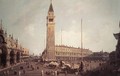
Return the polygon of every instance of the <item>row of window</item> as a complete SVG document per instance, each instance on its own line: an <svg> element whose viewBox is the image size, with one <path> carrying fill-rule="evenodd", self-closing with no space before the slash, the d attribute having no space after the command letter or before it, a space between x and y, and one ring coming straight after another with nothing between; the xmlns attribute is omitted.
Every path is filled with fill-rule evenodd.
<svg viewBox="0 0 120 76"><path fill-rule="evenodd" d="M80 58L76 57L56 57L57 60L78 60Z"/></svg>
<svg viewBox="0 0 120 76"><path fill-rule="evenodd" d="M75 49L63 48L57 48L54 50L58 51L62 51L73 52L81 52L81 50L79 49ZM82 50L82 52L87 53L91 51L88 50Z"/></svg>
<svg viewBox="0 0 120 76"><path fill-rule="evenodd" d="M79 56L83 55L84 56L89 55L86 53L81 53L83 54L79 53L67 52L55 52L56 55L65 56Z"/></svg>
<svg viewBox="0 0 120 76"><path fill-rule="evenodd" d="M29 51L24 51L24 54L29 54Z"/></svg>
<svg viewBox="0 0 120 76"><path fill-rule="evenodd" d="M80 49L76 49L64 48L57 48L55 49L59 51L60 50L72 51L80 51Z"/></svg>

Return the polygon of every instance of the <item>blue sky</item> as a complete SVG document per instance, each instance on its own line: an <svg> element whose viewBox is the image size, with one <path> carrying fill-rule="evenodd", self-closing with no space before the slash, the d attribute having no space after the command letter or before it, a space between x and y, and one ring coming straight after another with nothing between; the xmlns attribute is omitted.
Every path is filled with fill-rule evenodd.
<svg viewBox="0 0 120 76"><path fill-rule="evenodd" d="M55 39L57 45L61 44L61 28L63 29L62 34L62 43L69 46L80 47L80 33L81 17L83 20L83 42L84 48L88 48L93 51L100 51L102 50L110 52L114 50L117 43L112 33L116 33L120 31L119 27L120 13L119 7L120 9L120 0L53 0L53 5L55 13L55 20L56 24L55 26L56 36L55 34L56 39ZM50 0L0 0L0 17L3 21L3 25L5 30L7 30L8 34L13 34L15 38L19 38L19 43L23 45L23 47L26 47L30 49L30 53L34 53L38 55L38 54L42 52L46 46L46 18L48 11L49 6L50 4Z"/></svg>

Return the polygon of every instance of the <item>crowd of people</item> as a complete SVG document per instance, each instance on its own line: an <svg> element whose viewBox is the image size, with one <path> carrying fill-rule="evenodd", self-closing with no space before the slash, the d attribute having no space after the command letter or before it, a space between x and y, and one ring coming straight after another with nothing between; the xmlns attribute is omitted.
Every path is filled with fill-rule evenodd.
<svg viewBox="0 0 120 76"><path fill-rule="evenodd" d="M39 71L39 75L42 76L50 76L48 75L53 76L61 76L61 74L65 76L69 76L67 75L71 74L78 76L80 75L83 76L110 76L110 75L114 76L116 72L108 69L109 68L104 65L107 64L103 61L82 61L78 63L79 65L80 66L76 69L73 68L69 66L65 67L63 71L62 67L66 64L63 62L59 62L59 67L53 68L51 69L48 67L47 66L45 70L44 67L45 69L44 65L47 63L30 61L28 62L23 63L25 64L20 65L18 69L16 71L15 69L17 68L10 67L12 68L8 70L3 72L5 76L6 76L10 74L16 76L16 75L19 76L25 75L30 71L37 71L37 70ZM72 65L75 63L70 63L68 64ZM47 69L49 70L46 70Z"/></svg>

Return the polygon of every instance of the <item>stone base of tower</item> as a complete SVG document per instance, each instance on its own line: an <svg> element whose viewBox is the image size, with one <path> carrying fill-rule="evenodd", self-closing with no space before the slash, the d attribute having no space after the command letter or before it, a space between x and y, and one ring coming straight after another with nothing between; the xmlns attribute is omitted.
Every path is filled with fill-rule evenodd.
<svg viewBox="0 0 120 76"><path fill-rule="evenodd" d="M45 61L56 61L56 57L55 56L53 57L52 55L50 56L47 55L45 59ZM51 58L51 56L52 56L52 57Z"/></svg>
<svg viewBox="0 0 120 76"><path fill-rule="evenodd" d="M54 56L55 57L51 57L46 53L45 52L42 56L43 61L50 61L48 62L52 61L56 61L56 57Z"/></svg>

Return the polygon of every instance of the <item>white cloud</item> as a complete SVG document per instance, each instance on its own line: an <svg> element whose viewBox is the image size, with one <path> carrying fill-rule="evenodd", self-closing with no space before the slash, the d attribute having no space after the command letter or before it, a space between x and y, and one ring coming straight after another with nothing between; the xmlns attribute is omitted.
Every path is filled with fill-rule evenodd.
<svg viewBox="0 0 120 76"><path fill-rule="evenodd" d="M119 12L120 3L119 0L54 0L53 2L54 12L55 10L56 30L56 44L61 44L61 35L60 31L62 26L63 32L63 44L73 46L80 46L80 32L81 18L83 18L83 34L84 46L85 48L89 48L94 51L99 51L102 49L106 51L111 51L115 50L116 42L112 34L118 32L119 32L118 23L119 19L120 21ZM36 54L43 51L45 47L45 42L43 41L46 34L46 18L50 2L49 0L34 0L36 1L30 0L25 0L13 1L15 0L10 1L0 0L0 18L2 18L5 25L8 30L8 32L15 34L14 36L18 37L24 44L26 46L32 50L33 52L34 48L36 51L35 52ZM40 51L39 51L36 49L40 49ZM12 26L12 30L11 28Z"/></svg>
<svg viewBox="0 0 120 76"><path fill-rule="evenodd" d="M30 25L25 27L24 29L25 31L24 32L28 35L33 37L35 33L34 30L35 32L34 24L32 24Z"/></svg>

